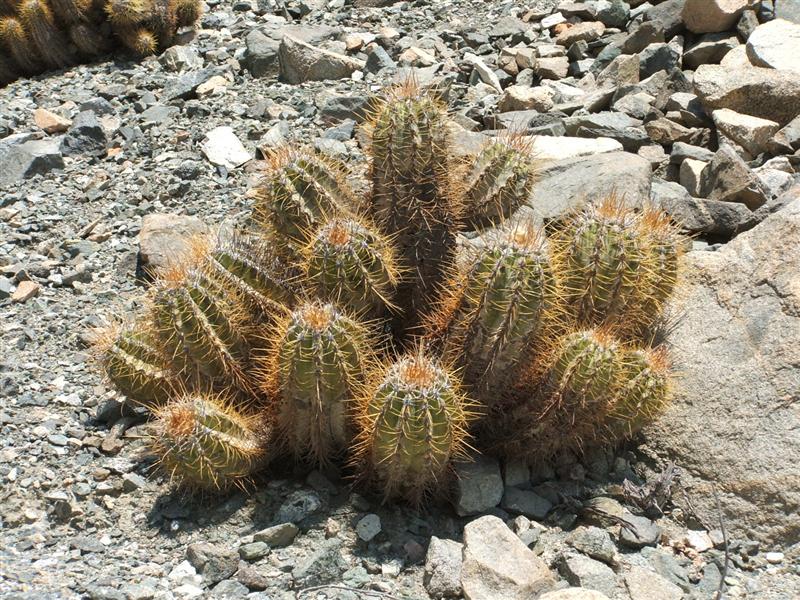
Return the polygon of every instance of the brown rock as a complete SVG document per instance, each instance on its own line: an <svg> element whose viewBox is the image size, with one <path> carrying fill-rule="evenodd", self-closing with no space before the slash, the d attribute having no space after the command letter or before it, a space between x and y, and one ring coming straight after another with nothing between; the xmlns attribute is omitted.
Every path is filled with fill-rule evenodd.
<svg viewBox="0 0 800 600"><path fill-rule="evenodd" d="M596 21L591 22L585 22L576 24L570 27L563 27L557 26L555 30L559 32L555 40L557 44L564 46L568 48L574 43L578 41L583 40L588 42L596 40L604 33L605 27L602 22Z"/></svg>
<svg viewBox="0 0 800 600"><path fill-rule="evenodd" d="M34 123L47 134L62 133L67 131L72 124L71 120L62 117L52 112L42 108L37 108L33 114Z"/></svg>
<svg viewBox="0 0 800 600"><path fill-rule="evenodd" d="M11 298L12 301L18 303L24 303L39 294L41 287L38 283L26 280L19 283L16 290L12 293Z"/></svg>

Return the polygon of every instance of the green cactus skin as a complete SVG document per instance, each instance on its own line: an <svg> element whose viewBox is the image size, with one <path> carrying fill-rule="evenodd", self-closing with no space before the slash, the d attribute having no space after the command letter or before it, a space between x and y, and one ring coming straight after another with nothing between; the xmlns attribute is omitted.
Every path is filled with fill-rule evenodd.
<svg viewBox="0 0 800 600"><path fill-rule="evenodd" d="M151 14L144 24L148 30L152 32L160 44L163 49L171 45L178 27L175 14L171 9L171 4L170 0L153 0L153 6Z"/></svg>
<svg viewBox="0 0 800 600"><path fill-rule="evenodd" d="M135 29L119 28L114 31L122 42L124 46L136 55L141 57L151 55L157 52L159 45L159 40L153 32L144 27L134 28Z"/></svg>
<svg viewBox="0 0 800 600"><path fill-rule="evenodd" d="M619 342L610 334L601 330L584 330L567 334L559 339L549 365L540 382L533 407L529 402L515 407L498 430L506 432L507 440L498 440L507 456L521 456L536 460L546 459L563 450L581 450L586 446L597 442L617 390L622 367L622 353Z"/></svg>
<svg viewBox="0 0 800 600"><path fill-rule="evenodd" d="M265 374L268 396L279 399L276 422L290 452L295 456L316 464L327 465L349 445L354 435L351 406L365 377L365 372L374 361L372 346L366 328L337 310L333 305L315 302L304 304L277 326Z"/></svg>
<svg viewBox="0 0 800 600"><path fill-rule="evenodd" d="M642 214L640 229L646 241L647 255L647 268L643 274L640 295L641 300L638 308L639 320L644 328L652 326L661 316L667 303L674 293L678 284L681 258L686 240L680 233L678 228L663 211L652 207L646 207ZM646 331L640 331L638 336L645 337Z"/></svg>
<svg viewBox="0 0 800 600"><path fill-rule="evenodd" d="M220 237L214 247L209 249L202 243L198 251L202 253L203 270L208 277L216 280L224 287L231 287L243 298L253 312L259 316L264 317L284 312L293 305L297 293L292 282L292 273L290 269L265 241L243 232L235 232Z"/></svg>
<svg viewBox="0 0 800 600"><path fill-rule="evenodd" d="M340 215L349 215L355 205L353 193L346 181L344 167L333 160L318 154L311 150L282 148L272 153L269 158L269 165L262 183L257 189L254 210L255 219L278 237L281 243L286 245L290 252L298 253L325 219Z"/></svg>
<svg viewBox="0 0 800 600"><path fill-rule="evenodd" d="M607 441L613 443L629 438L647 424L655 419L668 405L670 397L670 381L669 366L666 351L663 347L652 349L634 349L625 352L624 356L619 388L614 398L613 404L606 419Z"/></svg>
<svg viewBox="0 0 800 600"><path fill-rule="evenodd" d="M63 68L75 64L76 60L64 32L58 28L51 10L44 0L24 0L19 9L20 18L27 34L46 64L52 68Z"/></svg>
<svg viewBox="0 0 800 600"><path fill-rule="evenodd" d="M109 21L115 26L127 27L132 28L148 19L152 14L154 9L153 0L108 0L105 6L105 8Z"/></svg>
<svg viewBox="0 0 800 600"><path fill-rule="evenodd" d="M395 238L404 268L409 269L409 276L398 289L397 302L405 314L396 320L395 329L402 331L418 325L421 316L427 312L436 292L443 281L455 247L455 236L461 213L454 180L454 165L449 153L450 141L446 107L436 96L422 92L413 80L389 90L386 99L377 105L368 127L372 139L370 143L372 192L370 212L378 226Z"/></svg>
<svg viewBox="0 0 800 600"><path fill-rule="evenodd" d="M471 415L467 401L461 392L457 376L418 350L387 366L363 399L359 417L361 432L359 442L359 460L366 479L377 484L385 500L401 497L417 506L432 492L446 487L446 479L452 459L461 457L467 445L467 428Z"/></svg>
<svg viewBox="0 0 800 600"><path fill-rule="evenodd" d="M374 317L384 314L386 309L392 306L391 299L399 279L393 246L372 228L354 219L337 218L329 221L320 228L305 251L305 276L312 289L318 296L348 309L359 315Z"/></svg>
<svg viewBox="0 0 800 600"><path fill-rule="evenodd" d="M35 46L25 33L25 29L18 18L10 17L0 19L0 46L4 46L8 51L9 56L13 58L20 70L22 75L30 75L38 73L44 69L38 51Z"/></svg>
<svg viewBox="0 0 800 600"><path fill-rule="evenodd" d="M187 27L194 26L202 15L202 3L198 0L170 0L170 9L175 18L176 22L179 27Z"/></svg>
<svg viewBox="0 0 800 600"><path fill-rule="evenodd" d="M432 319L436 327L444 331L443 355L463 370L463 379L473 395L491 409L520 367L525 365L533 347L537 345L542 334L553 327L560 318L561 298L560 288L545 237L530 225L521 225L477 250L471 263L456 285L450 286L437 319Z"/></svg>
<svg viewBox="0 0 800 600"><path fill-rule="evenodd" d="M215 386L233 387L246 391L253 391L254 385L247 372L250 355L248 336L247 313L242 298L230 287L222 286L192 268L185 270L177 268L163 274L157 283L152 296L151 319L165 352L172 360L175 370L190 382L210 381Z"/></svg>
<svg viewBox="0 0 800 600"><path fill-rule="evenodd" d="M158 459L159 468L181 486L188 489L223 490L235 486L244 488L254 472L265 465L267 437L258 419L239 412L231 405L230 400L222 396L191 394L175 400L157 411L151 446Z"/></svg>
<svg viewBox="0 0 800 600"><path fill-rule="evenodd" d="M500 139L487 144L473 162L466 177L466 187L464 195L464 219L475 229L481 229L495 225L510 217L517 209L529 200L536 180L535 173L535 166L528 147L517 136L506 139Z"/></svg>

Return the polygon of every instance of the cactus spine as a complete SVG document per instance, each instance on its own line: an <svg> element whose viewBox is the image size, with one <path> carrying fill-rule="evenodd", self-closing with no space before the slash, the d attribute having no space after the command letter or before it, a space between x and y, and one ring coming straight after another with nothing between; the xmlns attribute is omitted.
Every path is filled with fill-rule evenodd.
<svg viewBox="0 0 800 600"><path fill-rule="evenodd" d="M291 453L317 464L327 464L345 449L354 436L351 404L364 380L365 372L373 362L373 346L366 328L340 312L333 305L314 302L302 305L291 315L278 324L265 371L268 396L279 399L276 421Z"/></svg>
<svg viewBox="0 0 800 600"><path fill-rule="evenodd" d="M243 301L233 289L223 286L204 276L196 269L191 267L187 269L176 268L162 274L152 298L151 318L165 351L173 360L177 370L186 379L192 382L210 380L217 385L232 386L245 391L253 390L253 385L247 373L250 350L247 341L248 334L247 313Z"/></svg>
<svg viewBox="0 0 800 600"><path fill-rule="evenodd" d="M529 148L518 135L489 142L481 151L472 164L466 176L466 187L464 195L464 219L475 229L480 229L497 224L510 216L529 199L536 180L534 163L531 157Z"/></svg>
<svg viewBox="0 0 800 600"><path fill-rule="evenodd" d="M559 286L544 236L528 224L519 226L477 250L471 263L456 285L451 286L434 326L443 330L443 351L445 356L463 369L464 381L475 395L490 407L497 402L500 391L506 387L519 365L525 365L530 351L544 331L556 323L560 306Z"/></svg>
<svg viewBox="0 0 800 600"><path fill-rule="evenodd" d="M153 451L157 455L159 468L185 487L218 490L235 486L244 487L251 475L264 464L266 439L259 419L237 411L226 397L191 394L183 397L156 411L155 433L151 441Z"/></svg>
<svg viewBox="0 0 800 600"><path fill-rule="evenodd" d="M309 150L297 150L285 148L273 152L269 158L269 165L262 184L256 191L255 218L277 236L280 242L288 247L289 254L298 253L313 233L326 218L349 214L354 204L354 196L346 180L344 167L333 160Z"/></svg>
<svg viewBox="0 0 800 600"><path fill-rule="evenodd" d="M181 386L179 380L171 370L168 359L161 351L156 341L146 331L142 331L133 324L123 325L116 324L105 328L99 332L95 345L95 353L107 377L129 401L151 408L165 404Z"/></svg>
<svg viewBox="0 0 800 600"><path fill-rule="evenodd" d="M420 349L399 359L383 370L362 401L359 417L361 433L359 446L360 458L366 477L378 484L385 499L400 496L417 505L438 486L442 487L451 460L461 455L467 446L466 442L468 422L471 416L467 402L460 390L457 378L452 372L424 354Z"/></svg>
<svg viewBox="0 0 800 600"><path fill-rule="evenodd" d="M411 276L398 289L398 305L407 312L402 318L404 327L417 324L420 317L428 309L434 293L443 280L455 246L455 235L460 216L460 208L453 180L453 162L449 153L450 138L445 107L434 95L425 93L412 80L391 89L384 101L377 105L369 126L372 138L370 147L372 188L371 211L377 224L395 238L405 267Z"/></svg>
<svg viewBox="0 0 800 600"><path fill-rule="evenodd" d="M360 315L380 316L386 308L392 306L392 297L399 280L399 273L392 244L372 228L355 219L345 218L335 218L323 224L305 250L304 274L313 291L320 297L336 303L351 310Z"/></svg>
<svg viewBox="0 0 800 600"><path fill-rule="evenodd" d="M30 39L26 35L24 27L18 18L10 17L0 19L0 40L7 49L9 54L14 60L19 67L21 74L28 75L40 72L43 67L41 59L39 58L37 49Z"/></svg>
<svg viewBox="0 0 800 600"><path fill-rule="evenodd" d="M38 50L39 54L51 68L61 68L69 66L75 63L75 57L70 49L66 35L57 26L49 6L42 0L24 0L20 7L19 12L27 34Z"/></svg>
<svg viewBox="0 0 800 600"><path fill-rule="evenodd" d="M53 11L63 25L70 25L87 22L92 8L92 0L46 0Z"/></svg>

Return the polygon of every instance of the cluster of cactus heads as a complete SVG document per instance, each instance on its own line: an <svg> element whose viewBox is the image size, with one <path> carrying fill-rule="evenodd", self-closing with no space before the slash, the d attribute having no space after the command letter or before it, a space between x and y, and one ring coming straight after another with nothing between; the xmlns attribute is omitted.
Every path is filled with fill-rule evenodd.
<svg viewBox="0 0 800 600"><path fill-rule="evenodd" d="M201 15L202 3L198 0L0 0L0 87L22 76L29 76L95 59L121 45L138 56L152 54L173 44L180 28L193 26Z"/></svg>
<svg viewBox="0 0 800 600"><path fill-rule="evenodd" d="M398 497L414 503L449 488L453 460L475 450L538 460L597 444L614 444L628 437L661 412L669 400L670 369L665 347L653 345L654 331L677 284L682 241L675 226L657 209L631 209L615 197L594 199L546 232L516 210L530 203L536 168L523 138L494 139L471 161L455 161L446 110L440 99L410 81L390 90L378 101L367 125L371 192L360 201L344 166L305 148L280 149L272 155L255 194L252 218L237 233L199 241L172 267L157 274L143 314L133 326L112 329L101 336L100 357L109 379L132 400L151 408L156 416L154 450L163 469L191 487L222 488L241 484L270 457L287 456L309 466L347 465L355 477L387 499ZM484 237L457 243L459 233L481 231Z"/></svg>

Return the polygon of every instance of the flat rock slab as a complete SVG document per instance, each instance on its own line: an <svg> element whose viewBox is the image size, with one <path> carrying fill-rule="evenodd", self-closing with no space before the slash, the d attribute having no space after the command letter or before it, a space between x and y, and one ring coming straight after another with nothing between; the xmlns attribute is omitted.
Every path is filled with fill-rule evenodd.
<svg viewBox="0 0 800 600"><path fill-rule="evenodd" d="M749 36L747 43L747 55L753 65L800 73L800 24L792 23L781 18L761 25Z"/></svg>
<svg viewBox="0 0 800 600"><path fill-rule="evenodd" d="M713 490L716 485L726 524L734 539L755 539L768 544L796 543L800 536L800 470L800 413L797 402L800 380L800 198L716 252L690 252L686 258L686 283L674 308L681 316L670 339L680 372L674 402L665 416L645 431L650 446L664 459L673 460L685 470L683 480L696 511L710 523L718 520Z"/></svg>
<svg viewBox="0 0 800 600"><path fill-rule="evenodd" d="M569 159L548 164L541 170L541 178L534 188L530 206L537 217L544 219L557 218L589 201L598 201L609 194L616 193L624 196L627 203L638 206L649 199L652 174L650 163L645 159L635 154L624 152L610 152L574 159Z"/></svg>
<svg viewBox="0 0 800 600"><path fill-rule="evenodd" d="M245 148L231 127L221 126L210 131L206 134L206 138L201 145L201 149L211 163L218 166L223 166L230 170L234 169L252 159L251 155Z"/></svg>

